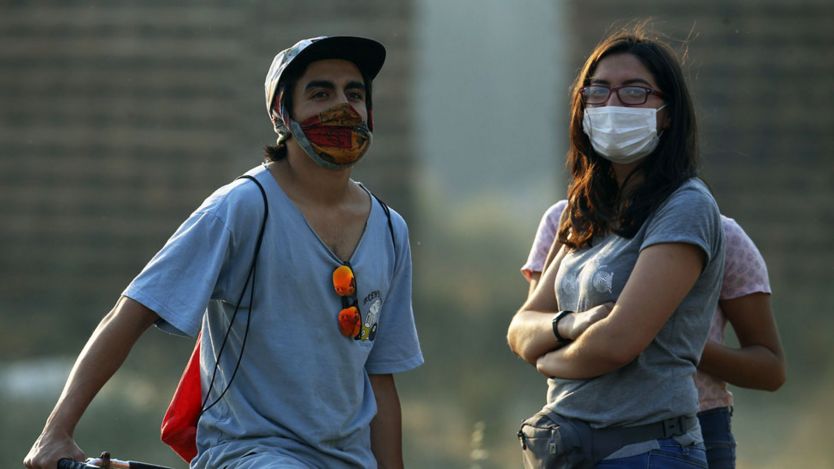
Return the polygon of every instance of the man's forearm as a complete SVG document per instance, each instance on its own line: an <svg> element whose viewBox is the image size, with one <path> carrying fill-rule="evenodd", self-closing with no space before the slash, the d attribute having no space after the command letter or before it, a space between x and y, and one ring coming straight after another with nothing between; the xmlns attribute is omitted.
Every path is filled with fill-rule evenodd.
<svg viewBox="0 0 834 469"><path fill-rule="evenodd" d="M79 419L94 397L124 361L135 341L153 322L156 318L155 314L136 308L136 303L123 298L111 312L103 318L78 357L60 397L45 426L45 430L49 429L71 435ZM125 304L126 300L134 304Z"/></svg>
<svg viewBox="0 0 834 469"><path fill-rule="evenodd" d="M393 375L387 374L385 375L371 375L370 379L377 403L377 413L371 423L371 446L380 469L399 469L403 468L402 443L401 409Z"/></svg>
<svg viewBox="0 0 834 469"><path fill-rule="evenodd" d="M112 311L105 316L88 341L75 363L60 397L49 417L42 431L24 460L24 465L28 468L36 469L55 468L59 459L65 458L80 460L84 458L84 454L74 441L72 436L78 422L93 398L121 365L138 338L158 317L154 312L134 301L122 297Z"/></svg>

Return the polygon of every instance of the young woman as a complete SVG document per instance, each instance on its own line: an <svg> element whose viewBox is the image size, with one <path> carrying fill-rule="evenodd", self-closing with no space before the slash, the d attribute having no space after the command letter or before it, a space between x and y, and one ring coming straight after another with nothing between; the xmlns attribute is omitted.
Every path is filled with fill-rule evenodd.
<svg viewBox="0 0 834 469"><path fill-rule="evenodd" d="M568 163L571 174L566 215L557 232L562 250L542 275L542 284L514 316L507 333L510 349L550 378L546 404L541 412L524 423L519 433L527 466L564 464L581 467L706 467L706 456L697 417L698 397L692 377L706 341L711 318L718 299L724 260L723 238L718 208L705 185L696 177L697 131L691 99L678 61L669 47L637 30L613 34L601 42L590 55L573 85Z"/></svg>
<svg viewBox="0 0 834 469"><path fill-rule="evenodd" d="M735 439L731 430L733 396L727 389L727 383L742 387L774 391L785 382L785 360L770 303L770 288L766 263L754 243L735 220L721 216L725 245L725 264L719 303L712 321L707 342L695 378L699 396L699 418L710 469L731 469L735 467ZM567 204L567 200L560 200L547 210L540 223L526 263L521 268L522 275L530 282L529 295L536 289L549 251L554 241L560 218ZM724 345L724 331L729 320L741 346L735 348Z"/></svg>

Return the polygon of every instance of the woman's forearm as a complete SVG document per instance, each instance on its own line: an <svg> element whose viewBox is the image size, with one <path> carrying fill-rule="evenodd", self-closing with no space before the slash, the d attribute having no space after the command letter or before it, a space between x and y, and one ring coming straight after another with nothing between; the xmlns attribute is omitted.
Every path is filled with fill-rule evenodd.
<svg viewBox="0 0 834 469"><path fill-rule="evenodd" d="M634 360L651 343L697 280L703 261L703 253L695 246L683 244L659 244L643 249L622 292L610 312L605 318L593 323L571 344L544 356L537 362L537 369L547 376L572 379L587 379L619 369Z"/></svg>
<svg viewBox="0 0 834 469"><path fill-rule="evenodd" d="M734 385L747 388L775 391L785 382L786 377L784 361L772 351L763 345L751 345L739 348L734 348L715 342L707 342L699 364L699 370Z"/></svg>
<svg viewBox="0 0 834 469"><path fill-rule="evenodd" d="M721 309L732 326L740 345L737 349L714 342L707 342L699 364L699 369L722 380L737 386L772 391L778 389L786 381L786 364L774 316L771 307L769 293L753 293L736 298L720 301Z"/></svg>
<svg viewBox="0 0 834 469"><path fill-rule="evenodd" d="M552 329L552 322L555 312L543 312L527 310L521 310L514 316L508 329L507 340L512 351L528 363L535 365L539 357L558 347L557 341Z"/></svg>
<svg viewBox="0 0 834 469"><path fill-rule="evenodd" d="M631 361L631 357L622 354L613 349L611 345L618 340L614 337L619 334L617 327L611 324L610 318L603 318L591 325L574 341L564 347L547 353L540 357L536 362L537 370L545 376L568 379L590 379L617 370Z"/></svg>

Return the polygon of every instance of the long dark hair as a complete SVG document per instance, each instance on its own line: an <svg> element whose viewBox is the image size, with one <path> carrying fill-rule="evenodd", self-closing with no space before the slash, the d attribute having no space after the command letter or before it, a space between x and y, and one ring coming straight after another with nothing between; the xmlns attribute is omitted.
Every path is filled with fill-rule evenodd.
<svg viewBox="0 0 834 469"><path fill-rule="evenodd" d="M651 213L686 180L697 174L697 128L692 100L686 85L681 67L674 51L660 39L647 37L645 23L612 33L598 44L587 59L571 89L570 143L566 162L571 178L568 190L568 212L559 227L558 240L570 248L577 249L589 246L594 237L609 232L628 238L633 237ZM619 188L610 162L596 153L582 129L584 107L580 92L582 87L588 84L598 64L603 58L618 54L630 54L637 58L651 73L664 96L665 108L670 124L662 133L657 148L641 162ZM633 184L627 184L632 178L639 175Z"/></svg>

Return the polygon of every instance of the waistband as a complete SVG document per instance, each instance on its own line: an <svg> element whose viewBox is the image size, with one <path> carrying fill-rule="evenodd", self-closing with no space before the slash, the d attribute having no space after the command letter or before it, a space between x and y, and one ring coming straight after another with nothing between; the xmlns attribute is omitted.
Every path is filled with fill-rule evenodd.
<svg viewBox="0 0 834 469"><path fill-rule="evenodd" d="M717 407L705 410L700 411L697 415L699 418L713 416L711 415L721 414L721 415L725 414L731 416L733 415L733 406L724 406L722 407Z"/></svg>
<svg viewBox="0 0 834 469"><path fill-rule="evenodd" d="M630 427L613 427L598 429L592 429L592 450L595 457L601 460L618 449L630 444L652 440L669 438L683 435L698 426L698 419L694 416L680 416L653 423Z"/></svg>

